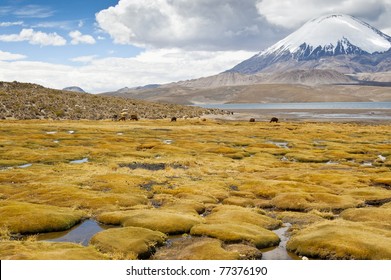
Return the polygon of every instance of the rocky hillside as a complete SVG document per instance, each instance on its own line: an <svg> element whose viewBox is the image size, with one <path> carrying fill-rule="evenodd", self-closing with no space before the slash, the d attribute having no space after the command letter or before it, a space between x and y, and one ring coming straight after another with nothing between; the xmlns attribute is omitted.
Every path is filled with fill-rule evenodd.
<svg viewBox="0 0 391 280"><path fill-rule="evenodd" d="M0 119L89 119L93 120L110 119L113 115L118 114L124 109L128 110L129 114L136 114L141 118L149 118L154 119L170 117L174 116L179 117L198 117L204 114L211 114L224 113L223 111L212 109L207 109L170 104L156 103L119 97L101 96L83 93L57 90L46 88L36 84L13 82L0 82Z"/></svg>

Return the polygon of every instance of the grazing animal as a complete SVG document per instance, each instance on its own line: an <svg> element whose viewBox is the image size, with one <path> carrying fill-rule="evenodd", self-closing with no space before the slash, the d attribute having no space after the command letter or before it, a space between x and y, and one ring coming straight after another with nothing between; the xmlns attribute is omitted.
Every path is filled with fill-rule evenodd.
<svg viewBox="0 0 391 280"><path fill-rule="evenodd" d="M272 117L270 121L271 124L273 122L278 123L279 119L278 121L278 118L274 117Z"/></svg>
<svg viewBox="0 0 391 280"><path fill-rule="evenodd" d="M249 122L255 122L255 118L250 118Z"/></svg>
<svg viewBox="0 0 391 280"><path fill-rule="evenodd" d="M171 122L176 122L177 120L177 118L176 117L172 117L171 120Z"/></svg>
<svg viewBox="0 0 391 280"><path fill-rule="evenodd" d="M122 113L121 111L120 118L117 120L122 121L126 121L126 119L128 115L128 113L123 111Z"/></svg>
<svg viewBox="0 0 391 280"><path fill-rule="evenodd" d="M112 117L112 121L118 121L118 115L113 115Z"/></svg>
<svg viewBox="0 0 391 280"><path fill-rule="evenodd" d="M131 115L130 118L130 120L133 120L138 121L139 119L137 115Z"/></svg>

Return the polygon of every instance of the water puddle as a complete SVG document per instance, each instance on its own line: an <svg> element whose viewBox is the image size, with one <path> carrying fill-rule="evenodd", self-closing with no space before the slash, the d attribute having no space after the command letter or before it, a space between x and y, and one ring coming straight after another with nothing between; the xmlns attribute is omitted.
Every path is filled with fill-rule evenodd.
<svg viewBox="0 0 391 280"><path fill-rule="evenodd" d="M281 240L278 246L269 248L261 249L262 255L262 260L300 260L301 258L295 254L291 253L286 250L286 245L289 239L287 232L291 226L291 224L287 223L282 227L278 229L273 231L275 233L279 236L280 240Z"/></svg>
<svg viewBox="0 0 391 280"><path fill-rule="evenodd" d="M60 141L59 140L55 140L52 142L58 144Z"/></svg>
<svg viewBox="0 0 391 280"><path fill-rule="evenodd" d="M316 149L321 149L323 150L327 148L326 141L322 140L315 140L314 139L313 144Z"/></svg>
<svg viewBox="0 0 391 280"><path fill-rule="evenodd" d="M268 141L267 143L276 145L277 147L282 148L289 149L288 142L276 141Z"/></svg>
<svg viewBox="0 0 391 280"><path fill-rule="evenodd" d="M118 132L117 135L122 136L124 134L122 132Z"/></svg>
<svg viewBox="0 0 391 280"><path fill-rule="evenodd" d="M79 164L86 163L90 160L87 158L82 158L84 159L70 161L69 163L74 164Z"/></svg>
<svg viewBox="0 0 391 280"><path fill-rule="evenodd" d="M280 160L284 162L288 162L289 160L287 157L283 156Z"/></svg>
<svg viewBox="0 0 391 280"><path fill-rule="evenodd" d="M171 140L164 140L162 141L164 144L168 144L169 145L173 143L175 141Z"/></svg>
<svg viewBox="0 0 391 280"><path fill-rule="evenodd" d="M363 162L361 165L361 166L366 167L372 167L373 166L372 162Z"/></svg>
<svg viewBox="0 0 391 280"><path fill-rule="evenodd" d="M74 134L76 132L72 130L71 130L67 132L70 134Z"/></svg>
<svg viewBox="0 0 391 280"><path fill-rule="evenodd" d="M142 163L135 162L131 163L121 163L120 162L119 167L126 167L133 170L138 169L143 169L151 171L154 171L165 170L167 166L175 169L188 169L188 166L182 164L176 163L169 164L163 163Z"/></svg>
<svg viewBox="0 0 391 280"><path fill-rule="evenodd" d="M331 161L331 160L325 163L327 165L338 165L339 163L340 162Z"/></svg>
<svg viewBox="0 0 391 280"><path fill-rule="evenodd" d="M378 159L383 162L386 161L387 158L381 155L378 155Z"/></svg>
<svg viewBox="0 0 391 280"><path fill-rule="evenodd" d="M153 171L163 170L166 168L166 164L164 163L140 163L135 162L131 163L123 163L119 164L119 167L126 167L133 170L138 169L143 169Z"/></svg>
<svg viewBox="0 0 391 280"><path fill-rule="evenodd" d="M51 135L55 134L58 132L56 131L49 131L47 132L46 133L46 134Z"/></svg>
<svg viewBox="0 0 391 280"><path fill-rule="evenodd" d="M29 163L27 164L26 164L18 166L18 168L27 168L33 165Z"/></svg>
<svg viewBox="0 0 391 280"><path fill-rule="evenodd" d="M106 229L111 228L107 226L103 226L94 220L89 219L74 227L66 231L58 232L43 233L37 235L37 241L64 242L69 242L81 244L84 246L87 246L91 238L97 233Z"/></svg>

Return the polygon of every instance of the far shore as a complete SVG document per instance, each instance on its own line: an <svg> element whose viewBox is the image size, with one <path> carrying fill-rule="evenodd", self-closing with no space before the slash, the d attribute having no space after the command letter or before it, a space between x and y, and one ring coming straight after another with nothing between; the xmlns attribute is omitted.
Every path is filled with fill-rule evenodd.
<svg viewBox="0 0 391 280"><path fill-rule="evenodd" d="M230 109L229 111L234 113L229 115L210 115L209 118L235 121L240 120L245 121L253 118L257 121L269 121L273 117L277 117L281 121L289 121L287 122L295 121L299 122L303 121L326 122L349 122L372 123L387 123L391 122L391 109L313 109Z"/></svg>

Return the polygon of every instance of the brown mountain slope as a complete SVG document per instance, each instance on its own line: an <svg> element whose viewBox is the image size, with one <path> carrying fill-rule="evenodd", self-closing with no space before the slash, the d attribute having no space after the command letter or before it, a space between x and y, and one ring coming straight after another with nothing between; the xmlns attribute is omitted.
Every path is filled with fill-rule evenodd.
<svg viewBox="0 0 391 280"><path fill-rule="evenodd" d="M130 114L136 114L142 118L162 118L175 116L178 117L197 117L206 114L222 113L223 111L184 106L172 104L153 103L144 101L118 97L103 96L50 89L35 84L12 82L0 82L0 119L14 118L17 119L89 119L94 120L111 118L115 114L119 114L123 109L127 109Z"/></svg>
<svg viewBox="0 0 391 280"><path fill-rule="evenodd" d="M383 101L391 101L391 87L380 87L356 85L318 85L314 86L295 84L255 84L251 85L227 86L209 88L189 88L181 86L163 86L155 89L137 90L131 90L127 92L117 93L119 92L110 93L111 95L155 101L182 104L224 103L273 103L296 102L360 102Z"/></svg>

